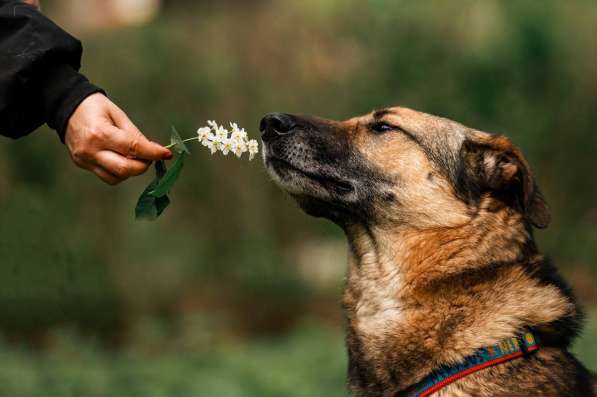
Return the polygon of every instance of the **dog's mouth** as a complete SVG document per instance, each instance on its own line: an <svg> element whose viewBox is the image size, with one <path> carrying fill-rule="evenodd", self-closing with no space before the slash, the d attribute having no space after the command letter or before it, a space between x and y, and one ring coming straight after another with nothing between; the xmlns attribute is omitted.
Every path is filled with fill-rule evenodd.
<svg viewBox="0 0 597 397"><path fill-rule="evenodd" d="M284 159L272 156L268 156L265 161L267 168L273 170L280 178L282 182L286 182L294 176L305 177L330 192L339 195L346 195L355 191L354 185L349 182L328 174L323 174L307 170L297 166Z"/></svg>

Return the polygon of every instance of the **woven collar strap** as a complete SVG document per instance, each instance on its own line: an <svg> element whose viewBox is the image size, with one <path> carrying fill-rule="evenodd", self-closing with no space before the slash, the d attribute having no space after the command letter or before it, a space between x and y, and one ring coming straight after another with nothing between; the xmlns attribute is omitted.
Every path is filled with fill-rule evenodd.
<svg viewBox="0 0 597 397"><path fill-rule="evenodd" d="M497 344L477 350L473 355L466 357L462 363L452 366L444 366L432 372L420 382L413 385L403 391L397 393L396 397L424 397L429 396L455 381L479 370L523 356L539 349L539 340L532 332L528 332L517 337L512 337L504 340Z"/></svg>

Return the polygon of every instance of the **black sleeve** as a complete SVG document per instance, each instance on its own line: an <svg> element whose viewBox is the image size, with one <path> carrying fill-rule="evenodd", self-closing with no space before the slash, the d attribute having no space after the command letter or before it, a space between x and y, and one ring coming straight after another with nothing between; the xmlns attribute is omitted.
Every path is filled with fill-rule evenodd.
<svg viewBox="0 0 597 397"><path fill-rule="evenodd" d="M67 122L78 105L88 96L101 90L93 85L82 75L78 73L81 64L82 48L81 43L32 7L18 1L0 0L0 135L16 138L26 135L45 123L57 131L63 141Z"/></svg>

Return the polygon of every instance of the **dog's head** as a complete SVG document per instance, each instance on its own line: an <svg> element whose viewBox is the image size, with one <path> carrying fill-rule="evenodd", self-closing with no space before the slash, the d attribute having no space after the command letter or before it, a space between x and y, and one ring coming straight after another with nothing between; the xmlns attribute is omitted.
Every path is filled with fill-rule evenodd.
<svg viewBox="0 0 597 397"><path fill-rule="evenodd" d="M484 198L520 213L522 219L538 227L546 227L550 220L549 211L533 180L529 167L519 149L503 136L490 134L474 130L447 119L399 107L374 111L369 114L344 121L336 121L279 113L268 114L261 121L264 160L267 169L275 181L295 198L307 213L328 218L344 226L352 222L406 224L417 227L456 226L476 215Z"/></svg>

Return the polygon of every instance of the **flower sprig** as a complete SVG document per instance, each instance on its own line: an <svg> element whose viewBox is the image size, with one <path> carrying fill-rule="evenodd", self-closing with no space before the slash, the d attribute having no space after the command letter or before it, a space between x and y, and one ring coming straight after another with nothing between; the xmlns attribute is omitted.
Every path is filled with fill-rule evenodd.
<svg viewBox="0 0 597 397"><path fill-rule="evenodd" d="M182 142L196 141L200 142L203 146L209 149L212 155L219 151L226 156L231 152L240 158L244 153L249 152L249 160L252 160L259 151L259 146L257 140L248 138L248 135L244 128L239 128L238 123L230 122L230 131L212 120L207 121L208 126L202 127L197 130L197 136L183 140ZM173 142L165 148L170 148L175 146L177 142Z"/></svg>
<svg viewBox="0 0 597 397"><path fill-rule="evenodd" d="M230 152L240 158L244 153L249 152L249 160L252 160L259 151L258 142L254 139L249 139L247 133L244 128L239 128L237 124L230 122L230 131L214 121L207 121L208 126L197 129L197 135L183 140L174 127L172 128L171 143L164 147L173 149L178 155L172 166L168 169L164 161L157 161L155 164L156 176L143 192L138 201L135 211L136 219L156 220L170 203L168 194L181 173L185 158L190 152L185 143L193 141L197 141L210 150L212 155L218 151L227 156Z"/></svg>

